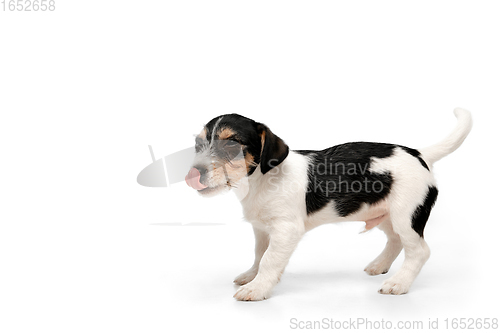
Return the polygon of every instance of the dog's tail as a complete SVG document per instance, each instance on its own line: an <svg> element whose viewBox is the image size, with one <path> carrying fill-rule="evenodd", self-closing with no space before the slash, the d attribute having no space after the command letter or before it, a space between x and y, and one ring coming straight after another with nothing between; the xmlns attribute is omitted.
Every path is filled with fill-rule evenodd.
<svg viewBox="0 0 500 333"><path fill-rule="evenodd" d="M472 119L470 111L460 108L455 108L454 113L458 121L456 127L448 137L436 144L419 150L425 162L430 165L456 150L463 142L471 130L472 126Z"/></svg>

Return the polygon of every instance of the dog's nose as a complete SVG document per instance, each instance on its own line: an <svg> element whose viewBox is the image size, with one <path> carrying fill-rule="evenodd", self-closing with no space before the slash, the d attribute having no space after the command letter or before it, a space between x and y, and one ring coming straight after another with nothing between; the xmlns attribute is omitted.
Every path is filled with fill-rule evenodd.
<svg viewBox="0 0 500 333"><path fill-rule="evenodd" d="M207 169L203 168L191 168L185 178L187 185L197 190L201 190L206 188L208 187L200 182L200 178L207 173Z"/></svg>

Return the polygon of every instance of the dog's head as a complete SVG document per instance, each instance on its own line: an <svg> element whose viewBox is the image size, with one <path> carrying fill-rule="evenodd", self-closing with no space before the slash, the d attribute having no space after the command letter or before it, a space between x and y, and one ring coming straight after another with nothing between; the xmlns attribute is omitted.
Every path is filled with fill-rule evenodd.
<svg viewBox="0 0 500 333"><path fill-rule="evenodd" d="M287 157L289 150L288 146L265 125L236 114L229 114L214 118L206 124L201 132L196 138L196 156L192 167L186 177L187 184L203 195L215 194L238 186L240 180L253 174L258 167L261 173L265 174L278 165Z"/></svg>

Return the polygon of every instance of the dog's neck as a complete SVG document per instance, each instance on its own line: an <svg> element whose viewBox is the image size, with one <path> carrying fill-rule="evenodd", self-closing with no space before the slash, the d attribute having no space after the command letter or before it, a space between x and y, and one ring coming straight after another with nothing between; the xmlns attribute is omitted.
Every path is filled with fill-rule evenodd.
<svg viewBox="0 0 500 333"><path fill-rule="evenodd" d="M252 174L239 180L234 189L236 196L243 206L253 199L257 199L257 196L266 196L268 192L274 189L279 185L277 183L280 179L283 183L290 175L284 170L291 169L288 164L292 163L294 156L289 156L278 166L277 166L265 174L262 173L259 165ZM271 180L275 177L275 181Z"/></svg>
<svg viewBox="0 0 500 333"><path fill-rule="evenodd" d="M258 184L262 182L263 177L266 177L262 173L258 165L254 172L250 176L246 176L239 180L235 187L233 191L238 199L242 205L244 205L245 199L255 191Z"/></svg>
<svg viewBox="0 0 500 333"><path fill-rule="evenodd" d="M242 202L244 199L248 194L250 190L250 179L248 179L252 176L245 176L236 183L234 189L233 187L233 191L240 202Z"/></svg>

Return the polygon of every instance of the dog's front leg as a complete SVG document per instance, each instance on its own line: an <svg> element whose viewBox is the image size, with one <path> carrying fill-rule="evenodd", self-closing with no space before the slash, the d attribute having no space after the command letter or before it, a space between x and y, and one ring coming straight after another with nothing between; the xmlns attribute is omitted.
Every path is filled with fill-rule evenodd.
<svg viewBox="0 0 500 333"><path fill-rule="evenodd" d="M260 301L269 297L273 288L278 282L293 252L304 233L304 226L302 221L273 221L271 226L269 226L269 245L260 262L258 272L254 279L250 282L240 287L234 296L237 300L254 301Z"/></svg>
<svg viewBox="0 0 500 333"><path fill-rule="evenodd" d="M255 258L254 263L250 269L236 277L233 282L237 284L242 285L246 284L250 282L254 279L258 272L260 262L263 256L269 245L269 236L267 232L256 226L254 224L253 227L255 238Z"/></svg>

